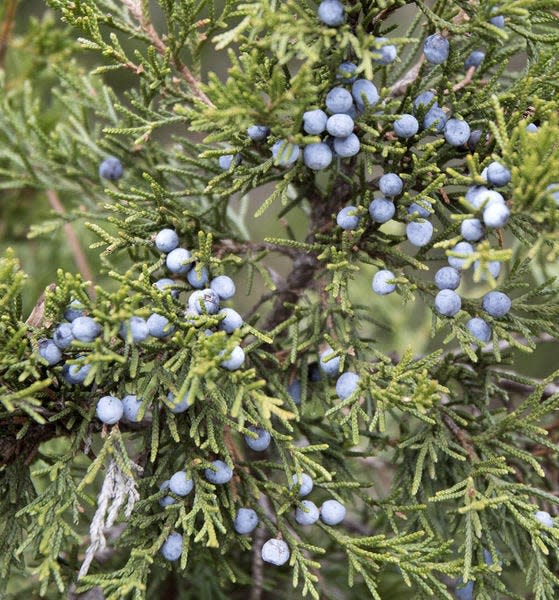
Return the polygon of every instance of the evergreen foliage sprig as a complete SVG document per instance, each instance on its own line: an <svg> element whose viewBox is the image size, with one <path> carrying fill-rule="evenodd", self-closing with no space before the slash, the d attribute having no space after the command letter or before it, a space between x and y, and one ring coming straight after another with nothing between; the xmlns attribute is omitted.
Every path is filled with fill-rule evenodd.
<svg viewBox="0 0 559 600"><path fill-rule="evenodd" d="M476 598L555 598L559 589L557 369L539 379L521 372L518 353L539 355L559 337L557 284L559 167L557 102L559 1L534 0L405 2L400 0L344 2L344 24L330 28L317 17L317 2L161 0L152 5L139 0L47 0L51 11L9 36L15 1L1 11L8 50L0 74L0 184L7 207L53 195L61 201L30 220L23 209L5 208L7 238L22 219L30 239L44 244L70 227L79 228L94 260L96 283L61 267L27 317L31 283L11 249L0 260L0 593L12 598L25 593L55 598L97 590L106 599L170 596L184 598L289 597L453 598L457 590L474 589ZM303 127L306 111L323 109L331 87L352 88L338 71L344 60L355 63L355 77L375 81L380 99L353 114L361 151L316 172L290 154L323 140ZM495 162L505 164L512 178L502 190L510 217L503 227L489 227L471 252L464 252L463 222L483 218L489 202L476 203L471 191L488 184L487 166ZM427 125L409 137L397 136L395 123L407 113L422 123L437 100L447 116L466 120L479 139L455 146ZM211 295L196 310L191 295L206 273L233 277L238 293L228 304L243 313L242 325L226 330L224 313L211 310ZM92 318L100 329L91 340L74 338L52 365L41 350L70 309ZM461 304L451 317L438 311L433 273L448 260L462 262ZM323 514L317 525L302 526L304 475L314 482L313 501L336 500L347 508L345 519L334 527ZM172 228L189 251L188 276L174 274L169 288L156 285L169 274L169 255L155 248L157 232ZM368 217L385 173L398 173L403 184L388 223ZM136 397L136 418L102 419L99 399ZM135 342L126 323L156 315L167 322L165 332ZM423 51L424 38L437 32L450 42L449 59L432 65ZM263 547L269 539L288 544L289 558L282 568L263 563ZM491 315L481 302L486 293L498 290L513 299L507 315ZM236 532L238 508L252 508L259 521L252 537ZM436 225L432 239L416 248L406 228L428 220ZM372 274L386 269L396 292L378 296L370 290ZM110 154L121 161L123 177L103 178L98 166ZM339 226L335 216L346 206L353 206L359 224L346 230ZM167 480L184 470L194 489L178 495ZM177 562L165 561L166 544L177 533L182 536ZM482 316L491 336L482 341L468 325ZM473 50L484 50L484 61L469 69L463 64ZM398 57L391 65L378 64L389 41ZM227 64L225 75L207 69L209 55ZM251 125L266 127L265 139L257 142L246 134ZM259 435L270 435L272 444L260 453L252 449ZM355 377L348 392L332 376L342 373ZM226 484L211 482L221 468L233 471ZM240 350L245 358L239 369L225 366ZM434 97L421 107L415 99L429 89Z"/></svg>

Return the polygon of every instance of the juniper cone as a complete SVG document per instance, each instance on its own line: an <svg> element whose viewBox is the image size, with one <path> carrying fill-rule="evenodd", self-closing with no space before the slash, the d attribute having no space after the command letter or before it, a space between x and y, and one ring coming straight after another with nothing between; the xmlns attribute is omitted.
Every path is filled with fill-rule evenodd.
<svg viewBox="0 0 559 600"><path fill-rule="evenodd" d="M559 1L247 0L4 0L0 8L0 598L132 600L413 599L556 600L559 596L559 95Z"/></svg>

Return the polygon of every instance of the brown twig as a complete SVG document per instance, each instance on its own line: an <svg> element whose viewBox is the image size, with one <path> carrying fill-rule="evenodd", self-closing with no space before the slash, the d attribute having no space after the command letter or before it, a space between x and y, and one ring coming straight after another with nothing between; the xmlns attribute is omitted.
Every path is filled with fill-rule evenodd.
<svg viewBox="0 0 559 600"><path fill-rule="evenodd" d="M0 68L3 67L5 58L9 44L9 41L15 16L18 0L8 0L6 7L5 16L0 28Z"/></svg>
<svg viewBox="0 0 559 600"><path fill-rule="evenodd" d="M159 54L164 55L168 49L149 20L144 16L142 5L138 0L122 0L122 2L128 9L138 23L142 30L147 36ZM210 107L214 107L214 105L208 97L200 88L200 82L192 73L187 66L182 63L178 57L171 56L171 63L181 74L188 84L191 90L197 98Z"/></svg>
<svg viewBox="0 0 559 600"><path fill-rule="evenodd" d="M263 562L261 554L263 545L265 541L266 531L265 527L261 524L257 529L254 537L252 551L252 563L251 567L252 577L252 585L250 593L249 600L261 600L264 580L263 571Z"/></svg>
<svg viewBox="0 0 559 600"><path fill-rule="evenodd" d="M296 250L291 271L287 277L283 286L278 289L275 302L271 312L263 327L268 331L273 330L276 326L285 321L291 316L291 310L286 304L296 304L301 294L310 289L315 289L319 286L319 282L315 280L314 276L320 264L315 254L302 250ZM311 205L311 213L309 221L309 234L304 242L310 244L314 243L316 234L324 231L332 226L331 215L350 198L353 192L352 186L342 182L338 182L335 193L325 198L312 187L306 191Z"/></svg>
<svg viewBox="0 0 559 600"><path fill-rule="evenodd" d="M421 68L425 60L425 56L422 54L420 58L395 84L391 86L390 91L390 96L395 97L401 96L405 93L407 89L417 78Z"/></svg>
<svg viewBox="0 0 559 600"><path fill-rule="evenodd" d="M219 240L219 244L214 250L216 256L221 257L228 252L239 254L250 252L260 252L265 250L285 255L294 258L301 252L295 248L283 246L268 242L259 242L243 241L241 242L230 239Z"/></svg>
<svg viewBox="0 0 559 600"><path fill-rule="evenodd" d="M473 66L468 69L464 78L459 82L453 86L452 91L456 92L460 90L472 82L477 67ZM447 94L450 92L446 89L445 93Z"/></svg>
<svg viewBox="0 0 559 600"><path fill-rule="evenodd" d="M460 444L466 451L469 457L472 462L478 462L479 458L472 443L467 435L452 418L450 415L443 410L442 413L442 420L451 433L456 437Z"/></svg>
<svg viewBox="0 0 559 600"><path fill-rule="evenodd" d="M92 295L95 295L94 284L94 278L88 262L71 223L65 223L64 229L73 256L78 269L86 281L90 282L89 289ZM65 215L65 210L55 190L47 190L46 192L50 205L59 215Z"/></svg>
<svg viewBox="0 0 559 600"><path fill-rule="evenodd" d="M507 377L511 377L515 374L497 370L493 370L491 371L501 379L497 384L499 387L507 391L515 392L524 395L531 394L541 382L534 380L533 384L527 384L516 381L512 379L508 379ZM559 384L555 383L551 383L546 386L542 392L542 399L546 399L558 393L559 393Z"/></svg>

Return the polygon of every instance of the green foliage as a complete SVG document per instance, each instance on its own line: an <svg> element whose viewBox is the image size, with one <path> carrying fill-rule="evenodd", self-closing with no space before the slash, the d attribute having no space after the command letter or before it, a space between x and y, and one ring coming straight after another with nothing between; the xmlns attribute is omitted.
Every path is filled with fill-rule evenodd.
<svg viewBox="0 0 559 600"><path fill-rule="evenodd" d="M555 598L559 589L559 526L545 527L534 517L537 509L559 515L556 365L540 379L525 374L518 353L538 355L559 336L557 204L549 188L559 180L557 79L558 1L408 2L402 0L347 3L347 22L337 30L318 23L315 2L261 0L252 2L169 1L51 0L42 19L24 19L11 38L0 78L0 184L7 247L0 264L0 594L57 597L100 588L107 599L156 597L197 598L277 597L288 598L451 598L458 579L475 582L476 598ZM280 138L302 146L320 139L302 132L303 112L321 107L343 60L356 62L358 76L375 80L383 102L355 116L362 152L315 174L300 162L286 169L274 164L269 147ZM464 198L469 186L484 184L483 169L497 159L512 169L512 183L504 190L512 214L505 230L492 230L467 259L461 311L452 319L434 311L433 272L455 253L462 221L482 214ZM197 268L234 277L239 291L232 305L245 315L245 324L231 335L219 330L220 315L185 313L190 284L176 277L177 297L152 285L168 274L153 237L163 227L175 228ZM482 133L477 147L456 149L427 129L407 141L393 135L393 122L400 114L413 112L413 98L426 89L433 89L441 105ZM95 342L73 341L60 364L50 367L38 354L38 341L50 337L73 299L103 327ZM293 515L301 500L291 478L304 472L314 478L313 502L336 498L349 509L342 525L299 527ZM74 246L59 265L57 253L31 251L36 263L26 278L17 259L24 233L38 249L60 246L70 224L88 249L96 281L88 284L69 262ZM382 172L398 172L406 184L393 221L381 226L366 218ZM94 414L97 400L106 394L141 398L138 421L103 426ZM147 318L155 312L169 320L174 333L137 344L120 335L121 324L133 316ZM316 376L318 354L329 346L342 371L359 373L359 387L343 401L336 395L334 379ZM431 212L436 232L431 244L416 251L406 241L404 226L418 218L407 211L413 201ZM434 67L420 58L425 36L442 30L452 43L449 61ZM262 567L261 543L274 536L286 541L292 554L287 567ZM498 320L482 312L480 297L496 287L513 297L511 314ZM236 535L232 522L240 506L254 508L261 522L253 537ZM382 267L394 272L397 294L373 298L370 275ZM195 485L184 499L159 488L176 470L185 470ZM120 157L126 174L115 183L100 179L97 166L108 154ZM205 472L218 457L234 469L233 480L223 487L208 482ZM158 551L172 530L183 534L182 558L171 565ZM253 425L270 432L271 450L254 454L243 444ZM398 49L398 62L387 67L377 65L380 36L387 36ZM491 341L484 346L465 326L473 316L482 316L492 327ZM336 227L335 214L350 203L362 218L353 232ZM240 344L247 356L243 368L230 372L219 365ZM83 385L71 385L63 377L68 366L89 368ZM245 130L256 123L270 127L269 139L256 145ZM487 58L468 74L462 64L472 50L482 48ZM243 162L221 171L217 158L239 153ZM42 275L50 284L40 299L32 283ZM507 23L503 30L488 22L496 7ZM187 395L190 408L177 415L174 399ZM502 275L493 278L488 265L499 261ZM292 384L300 384L301 402L296 401ZM215 54L215 73L206 65ZM168 492L175 502L161 506Z"/></svg>

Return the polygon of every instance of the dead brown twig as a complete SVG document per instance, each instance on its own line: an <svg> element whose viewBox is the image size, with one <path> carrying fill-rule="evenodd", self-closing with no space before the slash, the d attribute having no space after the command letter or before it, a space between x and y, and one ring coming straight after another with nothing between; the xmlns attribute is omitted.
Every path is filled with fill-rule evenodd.
<svg viewBox="0 0 559 600"><path fill-rule="evenodd" d="M147 36L159 54L164 55L167 51L167 47L153 26L145 16L143 10L141 2L134 0L122 0L122 2L128 9L130 13L138 23L142 30ZM192 73L189 68L185 65L176 57L172 57L171 62L174 66L181 74L188 84L194 95L205 104L210 107L214 107L214 105L208 97L200 88L200 82Z"/></svg>
<svg viewBox="0 0 559 600"><path fill-rule="evenodd" d="M0 68L3 67L5 58L9 44L9 41L15 16L18 0L9 0L6 5L5 14L4 19L0 27Z"/></svg>
<svg viewBox="0 0 559 600"><path fill-rule="evenodd" d="M87 259L84 253L77 236L71 223L64 224L64 230L67 237L70 248L78 269L86 281L90 282L89 289L92 295L95 295L94 284L94 278ZM65 215L65 210L55 190L47 190L46 193L51 206L59 215Z"/></svg>

